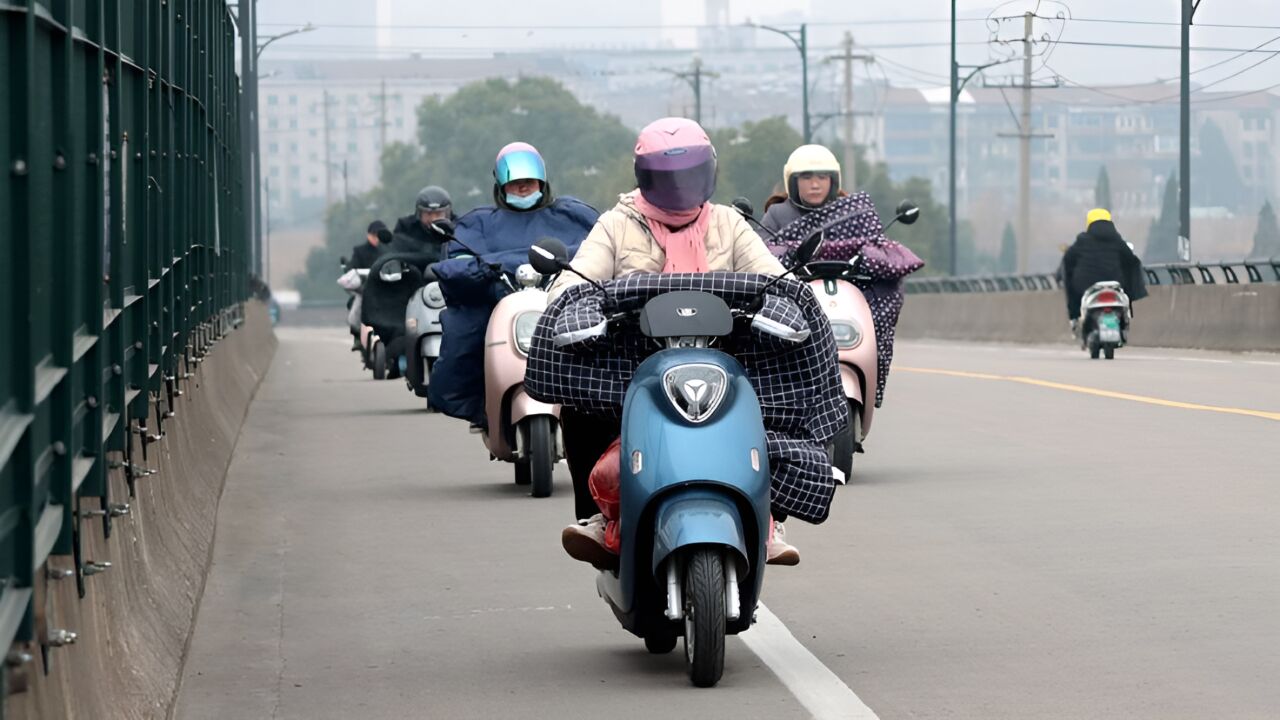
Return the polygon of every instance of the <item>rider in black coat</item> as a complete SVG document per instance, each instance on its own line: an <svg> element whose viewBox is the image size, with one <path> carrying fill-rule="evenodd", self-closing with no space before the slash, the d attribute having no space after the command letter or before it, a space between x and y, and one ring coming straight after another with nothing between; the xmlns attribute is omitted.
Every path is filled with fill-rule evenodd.
<svg viewBox="0 0 1280 720"><path fill-rule="evenodd" d="M437 220L444 219L456 220L452 208L450 195L443 189L437 186L426 186L419 192L415 205L415 213L398 219L394 231L394 238L391 251L397 253L427 254L435 262L445 259L443 248L446 238L433 230L431 224Z"/></svg>
<svg viewBox="0 0 1280 720"><path fill-rule="evenodd" d="M1065 253L1062 267L1068 314L1072 322L1079 318L1081 298L1087 289L1097 282L1119 281L1131 302L1147 296L1141 261L1118 232L1108 211L1094 210L1089 213L1089 222L1086 232L1079 234L1075 242Z"/></svg>

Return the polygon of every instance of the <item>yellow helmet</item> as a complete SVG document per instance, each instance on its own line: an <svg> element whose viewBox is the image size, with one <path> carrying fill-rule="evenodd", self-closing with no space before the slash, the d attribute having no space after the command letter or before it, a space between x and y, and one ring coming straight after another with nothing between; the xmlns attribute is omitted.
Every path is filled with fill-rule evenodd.
<svg viewBox="0 0 1280 720"><path fill-rule="evenodd" d="M1103 208L1096 208L1089 211L1087 215L1086 225L1086 229L1095 222L1100 221L1112 221L1112 217L1110 212Z"/></svg>
<svg viewBox="0 0 1280 720"><path fill-rule="evenodd" d="M793 177L803 173L831 173L833 181L826 202L833 200L838 194L841 183L841 168L839 162L831 151L822 145L810 144L798 147L790 156L784 166L784 184L788 197L793 203L800 204L798 189L793 182Z"/></svg>

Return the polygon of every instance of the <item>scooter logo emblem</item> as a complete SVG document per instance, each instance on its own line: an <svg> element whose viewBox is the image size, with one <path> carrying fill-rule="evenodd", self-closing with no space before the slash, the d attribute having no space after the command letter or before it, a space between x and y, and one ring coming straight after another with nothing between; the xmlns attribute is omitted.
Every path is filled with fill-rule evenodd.
<svg viewBox="0 0 1280 720"><path fill-rule="evenodd" d="M697 379L693 379L683 383L683 393L690 404L695 408L699 407L706 395L709 384L705 381Z"/></svg>
<svg viewBox="0 0 1280 720"><path fill-rule="evenodd" d="M677 315L680 317L692 317L696 316L698 311L697 308L691 308L677 308Z"/></svg>

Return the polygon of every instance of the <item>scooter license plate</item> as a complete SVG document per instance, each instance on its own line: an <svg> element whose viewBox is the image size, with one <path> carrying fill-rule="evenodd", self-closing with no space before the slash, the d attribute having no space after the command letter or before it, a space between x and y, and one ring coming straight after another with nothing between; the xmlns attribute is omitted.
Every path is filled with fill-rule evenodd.
<svg viewBox="0 0 1280 720"><path fill-rule="evenodd" d="M1117 343L1121 341L1121 333L1119 319L1113 314L1109 313L1101 316L1098 323L1099 331L1099 338L1102 342L1111 343Z"/></svg>

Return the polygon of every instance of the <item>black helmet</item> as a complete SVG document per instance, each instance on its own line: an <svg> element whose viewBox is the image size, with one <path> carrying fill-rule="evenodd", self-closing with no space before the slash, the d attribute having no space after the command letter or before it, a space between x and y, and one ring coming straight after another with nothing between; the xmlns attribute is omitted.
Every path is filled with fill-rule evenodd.
<svg viewBox="0 0 1280 720"><path fill-rule="evenodd" d="M451 198L448 192L438 186L431 185L423 188L418 194L416 200L416 212L447 210L451 209Z"/></svg>

